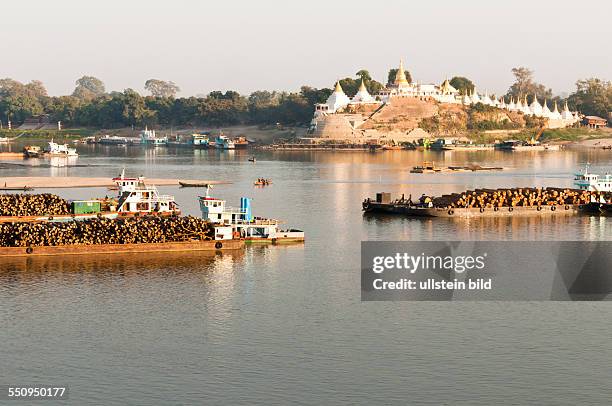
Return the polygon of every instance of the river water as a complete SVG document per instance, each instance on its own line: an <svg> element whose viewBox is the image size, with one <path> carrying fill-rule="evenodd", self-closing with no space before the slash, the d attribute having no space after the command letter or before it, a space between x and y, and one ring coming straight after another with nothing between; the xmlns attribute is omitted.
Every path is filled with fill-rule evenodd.
<svg viewBox="0 0 612 406"><path fill-rule="evenodd" d="M216 404L223 405L422 404L426 405L561 404L609 404L612 349L609 302L361 302L359 254L361 240L608 240L612 235L611 218L581 216L545 219L411 219L362 216L360 201L381 191L411 195L451 193L477 187L572 186L572 175L590 161L593 173L612 169L612 153L600 150L529 153L392 151L381 153L353 152L192 151L160 148L79 146L78 167L51 167L24 161L5 161L0 176L116 176L124 166L128 174L172 178L230 180L233 184L216 186L211 193L237 206L241 196L252 196L255 215L287 219L288 225L307 231L305 245L250 247L245 252L205 255L192 253L13 259L0 262L0 313L1 385L61 384L70 386L69 404ZM439 165L474 163L506 167L502 172L439 174L409 174L410 167L432 159ZM185 214L199 215L196 195L203 190L161 186L160 191L174 194ZM43 190L69 198L86 198L113 193L103 189ZM273 185L258 189L251 185L257 177L273 178ZM246 161L254 153L257 163Z"/></svg>

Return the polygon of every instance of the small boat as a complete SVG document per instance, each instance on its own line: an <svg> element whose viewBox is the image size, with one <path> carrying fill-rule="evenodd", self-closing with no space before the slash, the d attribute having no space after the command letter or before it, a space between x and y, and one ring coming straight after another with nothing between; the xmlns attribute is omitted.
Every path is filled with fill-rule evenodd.
<svg viewBox="0 0 612 406"><path fill-rule="evenodd" d="M11 140L7 137L0 137L0 143L7 143Z"/></svg>
<svg viewBox="0 0 612 406"><path fill-rule="evenodd" d="M207 183L199 182L187 182L179 181L179 185L182 187L208 187L212 186Z"/></svg>
<svg viewBox="0 0 612 406"><path fill-rule="evenodd" d="M254 182L255 187L256 186L265 186L273 184L271 179L267 179L261 178Z"/></svg>
<svg viewBox="0 0 612 406"><path fill-rule="evenodd" d="M256 162L256 158L254 156L250 158L247 160L250 162Z"/></svg>
<svg viewBox="0 0 612 406"><path fill-rule="evenodd" d="M22 187L18 186L7 186L5 182L5 184L4 187L0 187L0 191L31 191L35 189L33 187L25 186Z"/></svg>
<svg viewBox="0 0 612 406"><path fill-rule="evenodd" d="M40 156L42 152L40 147L38 146L33 146L29 145L24 147L24 156L27 158L36 158Z"/></svg>
<svg viewBox="0 0 612 406"><path fill-rule="evenodd" d="M71 148L66 144L58 144L52 141L48 142L48 146L43 153L50 156L59 156L66 157L79 156L75 148Z"/></svg>

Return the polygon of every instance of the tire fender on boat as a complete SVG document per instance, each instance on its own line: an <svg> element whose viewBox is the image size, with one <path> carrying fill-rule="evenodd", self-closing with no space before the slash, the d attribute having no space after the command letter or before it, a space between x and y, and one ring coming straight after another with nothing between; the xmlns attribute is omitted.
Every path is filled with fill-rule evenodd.
<svg viewBox="0 0 612 406"><path fill-rule="evenodd" d="M540 211L542 210L542 207L541 206L537 206L537 209L535 210Z"/></svg>
<svg viewBox="0 0 612 406"><path fill-rule="evenodd" d="M512 212L514 209L511 205L508 209L509 212Z"/></svg>
<svg viewBox="0 0 612 406"><path fill-rule="evenodd" d="M552 205L554 206L551 206L551 211L555 211L556 210L556 206Z"/></svg>
<svg viewBox="0 0 612 406"><path fill-rule="evenodd" d="M479 211L481 212L479 213L483 213L485 210L482 206Z"/></svg>
<svg viewBox="0 0 612 406"><path fill-rule="evenodd" d="M453 215L454 214L454 210L452 209L451 209L447 211L448 215Z"/></svg>
<svg viewBox="0 0 612 406"><path fill-rule="evenodd" d="M25 254L29 254L33 253L33 248L30 246L28 246L25 251L27 253Z"/></svg>
<svg viewBox="0 0 612 406"><path fill-rule="evenodd" d="M215 248L217 249L221 249L223 246L222 242L219 241L215 243Z"/></svg>

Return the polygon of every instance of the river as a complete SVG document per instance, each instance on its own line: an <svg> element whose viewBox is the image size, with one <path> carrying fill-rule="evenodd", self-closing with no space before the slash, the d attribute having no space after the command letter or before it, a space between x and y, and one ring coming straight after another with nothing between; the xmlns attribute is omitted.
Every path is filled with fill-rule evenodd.
<svg viewBox="0 0 612 406"><path fill-rule="evenodd" d="M69 404L213 404L226 405L419 404L430 405L555 404L607 404L612 395L609 383L612 348L608 302L361 302L359 257L361 240L608 240L612 235L611 218L578 216L552 218L456 219L414 219L362 216L361 201L381 191L411 195L451 193L477 187L553 186L572 187L572 175L589 162L594 173L612 169L612 153L600 150L571 150L533 153L479 152L324 152L225 151L81 145L78 167L51 167L30 161L11 161L0 169L0 176L116 176L124 166L127 174L145 177L230 180L232 184L215 186L210 193L238 206L240 196L252 196L254 215L287 219L287 225L306 231L305 245L249 247L245 252L206 255L190 253L45 258L3 259L0 265L0 347L2 351L1 384L60 384L70 386ZM409 169L425 160L441 165L473 163L507 168L500 172L437 174L410 174ZM185 214L199 215L196 197L202 189L161 187L160 191L175 195ZM113 193L103 189L38 189L68 198L88 198ZM273 178L272 186L256 189L252 184L257 177ZM257 163L246 161L255 154Z"/></svg>

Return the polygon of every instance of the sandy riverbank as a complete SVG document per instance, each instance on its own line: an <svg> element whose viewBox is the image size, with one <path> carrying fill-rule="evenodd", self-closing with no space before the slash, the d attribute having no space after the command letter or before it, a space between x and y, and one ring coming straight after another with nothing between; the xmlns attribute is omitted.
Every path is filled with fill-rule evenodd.
<svg viewBox="0 0 612 406"><path fill-rule="evenodd" d="M104 187L115 186L115 183L109 178L64 177L0 177L0 187L22 187L26 186L36 188L75 188L98 187ZM150 185L161 186L179 186L179 179L154 179L145 178L145 182ZM207 180L198 180L180 179L180 181L191 183L224 184L231 182Z"/></svg>
<svg viewBox="0 0 612 406"><path fill-rule="evenodd" d="M580 146L580 147L597 148L609 147L612 146L612 137L608 138L590 139L583 140L573 143L573 145Z"/></svg>

